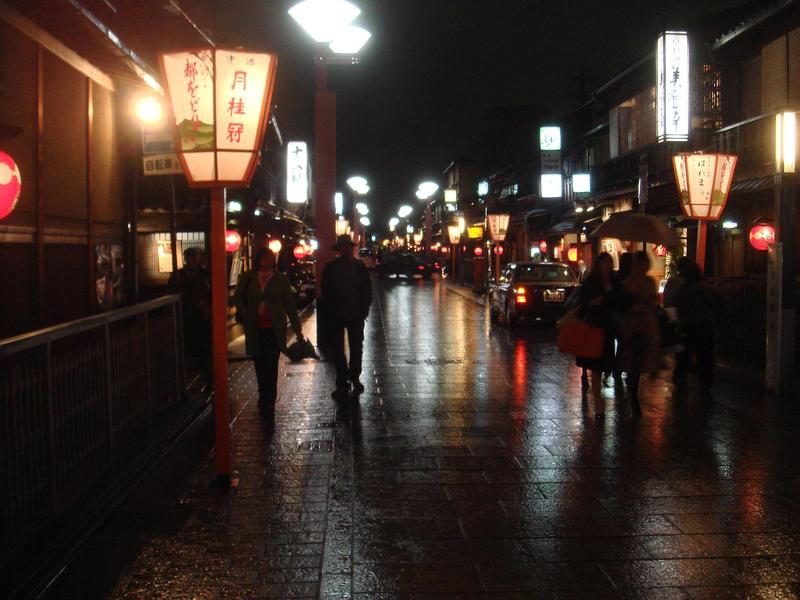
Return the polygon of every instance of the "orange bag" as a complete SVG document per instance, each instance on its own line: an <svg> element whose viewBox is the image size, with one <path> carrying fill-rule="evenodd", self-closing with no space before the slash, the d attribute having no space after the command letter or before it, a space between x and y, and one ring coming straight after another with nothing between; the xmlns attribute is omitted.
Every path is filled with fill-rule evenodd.
<svg viewBox="0 0 800 600"><path fill-rule="evenodd" d="M577 319L573 319L563 324L560 330L557 345L558 350L561 352L571 354L581 358L594 359L600 358L603 354L604 338L604 332L602 328L595 327Z"/></svg>

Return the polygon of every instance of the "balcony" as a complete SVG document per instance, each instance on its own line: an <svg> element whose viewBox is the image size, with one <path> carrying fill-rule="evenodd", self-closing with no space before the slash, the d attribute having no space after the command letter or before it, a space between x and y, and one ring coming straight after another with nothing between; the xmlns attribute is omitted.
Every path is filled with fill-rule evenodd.
<svg viewBox="0 0 800 600"><path fill-rule="evenodd" d="M749 119L724 127L713 134L712 147L715 152L734 154L739 157L737 165L737 180L766 176L774 173L775 134L774 133L775 123L773 114L768 114Z"/></svg>

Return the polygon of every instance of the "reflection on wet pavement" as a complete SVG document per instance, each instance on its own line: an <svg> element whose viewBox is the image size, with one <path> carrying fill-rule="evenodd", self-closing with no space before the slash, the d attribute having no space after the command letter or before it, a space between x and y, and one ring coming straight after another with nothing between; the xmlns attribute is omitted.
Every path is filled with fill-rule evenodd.
<svg viewBox="0 0 800 600"><path fill-rule="evenodd" d="M564 598L793 598L800 594L800 471L795 450L800 411L791 403L765 398L755 385L732 373L722 378L714 400L675 396L666 380L648 381L642 388L643 418L632 420L626 403L606 387L607 418L596 423L582 400L579 370L555 349L553 330L536 326L516 336L490 322L485 308L436 281L381 286L367 326L363 396L336 406L329 397L334 377L328 364L284 365L275 433L262 425L251 402L235 424L235 459L242 485L228 497L208 488L208 465L199 471L182 501L190 503L193 512L179 530L151 536L114 593L115 598ZM250 365L236 365L233 374L234 394L255 394Z"/></svg>

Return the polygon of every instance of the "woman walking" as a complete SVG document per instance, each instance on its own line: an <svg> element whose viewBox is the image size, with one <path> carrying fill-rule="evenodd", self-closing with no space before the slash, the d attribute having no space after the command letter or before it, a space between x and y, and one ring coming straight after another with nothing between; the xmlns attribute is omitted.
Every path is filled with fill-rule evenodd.
<svg viewBox="0 0 800 600"><path fill-rule="evenodd" d="M596 257L590 273L579 290L579 316L589 324L603 329L604 333L603 352L599 358L589 358L577 357L576 362L577 366L589 370L591 377L591 389L594 402L595 418L603 419L605 411L602 396L602 372L611 372L614 367L614 314L618 309L620 288L613 271L613 258L605 252Z"/></svg>
<svg viewBox="0 0 800 600"><path fill-rule="evenodd" d="M267 248L262 248L256 255L254 261L255 270L244 274L239 281L231 302L238 309L245 332L246 351L254 360L259 393L258 406L263 419L273 418L277 392L279 354L286 351L286 327L287 317L299 341L304 339L294 298L288 278L275 269L275 255Z"/></svg>
<svg viewBox="0 0 800 600"><path fill-rule="evenodd" d="M639 399L639 390L641 375L657 373L660 357L660 336L656 312L658 304L658 293L655 281L647 275L651 265L647 252L639 251L632 256L631 275L622 283L627 309L623 317L622 328L622 349L621 356L623 370L627 373L628 391L632 410L635 415L641 414Z"/></svg>

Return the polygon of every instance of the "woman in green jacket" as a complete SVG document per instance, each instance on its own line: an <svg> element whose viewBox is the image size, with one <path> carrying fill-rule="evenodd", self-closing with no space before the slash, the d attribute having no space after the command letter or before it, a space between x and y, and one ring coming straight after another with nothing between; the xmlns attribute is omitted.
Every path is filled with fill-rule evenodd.
<svg viewBox="0 0 800 600"><path fill-rule="evenodd" d="M286 351L287 316L298 339L304 339L296 306L289 279L275 268L275 255L267 248L262 248L256 255L253 263L256 269L241 276L231 302L238 309L244 328L247 354L254 358L259 394L258 406L263 417L268 418L272 416L277 395L278 367L280 353Z"/></svg>

